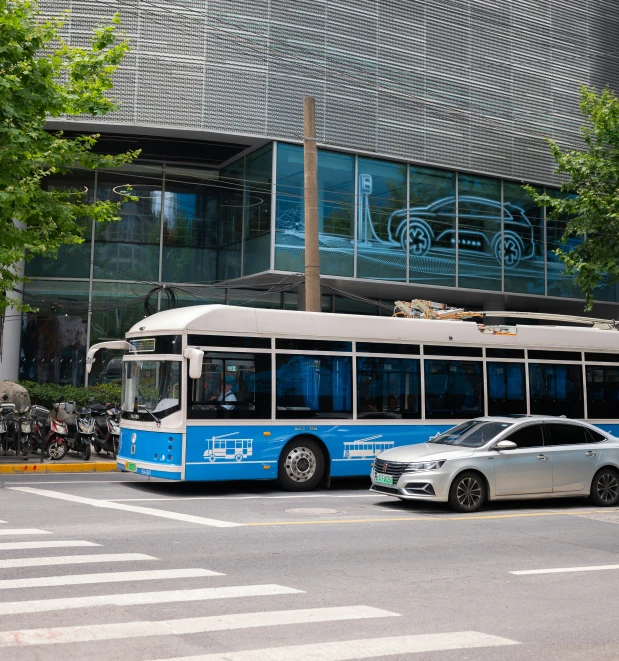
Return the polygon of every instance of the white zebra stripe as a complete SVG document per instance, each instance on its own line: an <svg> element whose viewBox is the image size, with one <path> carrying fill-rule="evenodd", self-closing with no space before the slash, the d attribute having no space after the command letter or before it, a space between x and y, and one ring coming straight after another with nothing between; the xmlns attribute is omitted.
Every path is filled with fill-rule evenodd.
<svg viewBox="0 0 619 661"><path fill-rule="evenodd" d="M110 624L98 624L0 632L0 648L108 640L118 640L131 638L179 635L283 625L316 623L321 622L355 620L398 616L399 614L366 606L351 606L292 610L244 613L159 621L140 621Z"/></svg>
<svg viewBox="0 0 619 661"><path fill-rule="evenodd" d="M127 562L149 560L158 560L155 557L139 553L126 553L124 554L103 554L81 555L51 556L24 558L0 559L0 570L12 568L31 567L43 566L50 567L61 565L89 564L102 563Z"/></svg>
<svg viewBox="0 0 619 661"><path fill-rule="evenodd" d="M223 653L218 653L168 659L159 661L266 661L340 661L352 661L398 655L451 650L518 645L518 641L471 631L363 639L311 644Z"/></svg>
<svg viewBox="0 0 619 661"><path fill-rule="evenodd" d="M221 576L225 574L199 568L183 569L136 571L81 574L32 578L0 580L0 590L7 589L77 585L141 581Z"/></svg>
<svg viewBox="0 0 619 661"><path fill-rule="evenodd" d="M298 594L304 591L277 585L267 584L265 585L252 585L152 592L103 595L0 603L0 615L9 615L45 612L103 606L107 605L123 607L127 606L151 604L163 604L244 597L267 596L287 594Z"/></svg>

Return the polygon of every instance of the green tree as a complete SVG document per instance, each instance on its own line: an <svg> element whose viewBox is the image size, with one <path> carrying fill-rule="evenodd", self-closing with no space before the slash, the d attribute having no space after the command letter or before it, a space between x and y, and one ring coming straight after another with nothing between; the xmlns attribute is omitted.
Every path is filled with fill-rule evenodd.
<svg viewBox="0 0 619 661"><path fill-rule="evenodd" d="M37 256L56 257L61 245L82 243L85 217L101 222L119 221L119 205L130 195L115 201L87 202L87 191L46 186L46 178L69 174L74 167L90 169L115 167L133 160L140 152L128 152L118 155L101 154L94 151L99 135L83 135L71 139L58 132L46 131L46 122L49 118L101 116L113 111L118 107L108 95L113 86L113 77L130 45L119 33L120 18L116 14L110 23L94 29L88 48L71 47L61 37L62 19L42 20L36 2L28 0L0 0L0 294L0 316L8 305L16 303L6 298L26 279L14 268L17 263ZM29 310L27 304L17 304L18 309Z"/></svg>
<svg viewBox="0 0 619 661"><path fill-rule="evenodd" d="M557 164L556 172L566 177L559 196L547 193L542 194L530 186L524 186L528 193L540 206L547 206L547 219L566 223L560 246L555 252L564 265L566 274L575 276L576 283L586 296L586 311L592 308L595 288L608 284L619 282L619 100L610 89L604 89L600 94L583 86L581 93L580 107L586 122L580 130L585 144L585 149L562 150L556 142L548 140L552 154ZM566 247L569 239L575 246Z"/></svg>

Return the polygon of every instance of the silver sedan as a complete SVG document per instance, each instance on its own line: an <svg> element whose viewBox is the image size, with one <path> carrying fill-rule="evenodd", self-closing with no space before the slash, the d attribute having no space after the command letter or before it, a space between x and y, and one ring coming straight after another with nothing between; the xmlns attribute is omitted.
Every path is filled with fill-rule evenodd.
<svg viewBox="0 0 619 661"><path fill-rule="evenodd" d="M589 496L598 506L617 506L619 502L619 439L589 424L563 418L540 416L516 416L512 417L484 417L462 423L422 444L404 446L384 451L376 459L371 475L372 482L371 491L408 500L448 502L453 509L462 512L475 512L489 500Z"/></svg>

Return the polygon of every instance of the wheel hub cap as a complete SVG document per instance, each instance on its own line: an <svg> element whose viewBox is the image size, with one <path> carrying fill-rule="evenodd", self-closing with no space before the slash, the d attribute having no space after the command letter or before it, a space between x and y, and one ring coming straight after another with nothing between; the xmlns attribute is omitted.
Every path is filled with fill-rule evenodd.
<svg viewBox="0 0 619 661"><path fill-rule="evenodd" d="M463 507L471 508L478 504L481 498L482 491L481 486L477 480L469 477L464 479L458 484L457 491L457 500Z"/></svg>
<svg viewBox="0 0 619 661"><path fill-rule="evenodd" d="M291 450L286 457L285 468L288 476L295 481L300 482L304 482L309 480L314 476L316 469L316 458L312 451L304 447L299 447Z"/></svg>
<svg viewBox="0 0 619 661"><path fill-rule="evenodd" d="M619 488L619 483L614 475L608 473L600 476L597 486L597 493L601 500L605 502L611 502L616 499Z"/></svg>

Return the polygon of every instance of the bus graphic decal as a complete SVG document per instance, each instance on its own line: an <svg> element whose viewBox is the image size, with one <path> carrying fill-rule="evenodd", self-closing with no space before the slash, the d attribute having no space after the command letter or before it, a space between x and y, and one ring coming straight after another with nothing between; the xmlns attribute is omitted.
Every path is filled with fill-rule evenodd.
<svg viewBox="0 0 619 661"><path fill-rule="evenodd" d="M214 462L218 459L241 462L242 460L252 456L253 452L253 439L234 437L240 432L233 432L206 439L207 448L202 456L210 462Z"/></svg>
<svg viewBox="0 0 619 661"><path fill-rule="evenodd" d="M377 440L382 438L382 434L344 443L344 459L373 459L382 451L393 448L396 442L392 441Z"/></svg>

